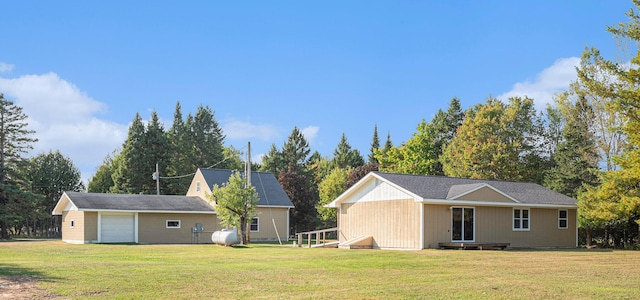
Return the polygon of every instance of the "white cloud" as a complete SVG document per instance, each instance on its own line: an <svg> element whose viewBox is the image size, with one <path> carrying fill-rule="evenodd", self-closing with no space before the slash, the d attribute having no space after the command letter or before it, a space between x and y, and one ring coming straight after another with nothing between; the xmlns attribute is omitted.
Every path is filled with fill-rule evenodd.
<svg viewBox="0 0 640 300"><path fill-rule="evenodd" d="M320 127L316 126L308 126L300 130L309 144L313 143L313 142L317 136L317 135L319 131Z"/></svg>
<svg viewBox="0 0 640 300"><path fill-rule="evenodd" d="M258 125L253 124L246 122L231 119L224 122L223 131L227 138L234 140L239 140L255 138L261 140L268 141L273 139L279 136L278 132L273 126L264 124Z"/></svg>
<svg viewBox="0 0 640 300"><path fill-rule="evenodd" d="M575 67L579 65L580 59L576 57L558 59L553 65L545 69L537 75L533 82L529 81L519 82L515 84L511 90L498 96L497 98L505 100L511 97L517 96L533 98L538 109L546 107L546 103L553 103L553 95L558 92L568 89L570 83L577 78Z"/></svg>
<svg viewBox="0 0 640 300"><path fill-rule="evenodd" d="M1 73L11 72L13 70L14 66L14 65L2 62L0 62L0 73Z"/></svg>
<svg viewBox="0 0 640 300"><path fill-rule="evenodd" d="M5 98L14 100L17 105L23 108L23 112L28 116L29 128L36 131L35 137L40 141L34 145L34 154L57 150L69 157L80 170L85 181L95 170L109 153L121 146L126 137L128 129L126 125L119 124L97 118L96 114L106 110L106 105L93 99L73 84L62 79L56 73L48 73L39 75L26 75L15 78L0 78L0 91L5 92Z"/></svg>

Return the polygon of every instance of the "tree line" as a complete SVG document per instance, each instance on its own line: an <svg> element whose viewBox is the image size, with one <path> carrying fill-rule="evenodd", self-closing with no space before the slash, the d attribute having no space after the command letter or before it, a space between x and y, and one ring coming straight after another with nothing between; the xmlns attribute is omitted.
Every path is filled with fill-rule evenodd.
<svg viewBox="0 0 640 300"><path fill-rule="evenodd" d="M640 242L640 104L639 76L640 52L627 63L608 60L593 46L584 50L577 72L578 76L568 89L554 96L554 101L541 111L536 110L533 98L513 97L504 100L488 97L485 101L463 109L459 99L453 98L446 109L439 109L431 120L422 120L408 140L394 146L389 132L383 145L378 134L378 126L374 126L369 151L365 154L351 147L344 132L332 155L324 155L312 150L299 128L294 127L287 140L279 147L273 144L267 154L251 168L274 173L296 207L291 210L290 231L297 232L336 226L336 211L323 207L371 171L500 180L536 182L578 200L580 235L582 244L612 247L637 247ZM210 106L199 106L195 114L184 117L178 101L171 126L167 131L153 111L150 120L145 122L138 113L134 118L122 147L107 157L88 183L88 191L106 193L156 193L152 176L157 162L162 182L162 194L185 195L196 168L209 167L242 170L242 150L225 145L225 137ZM4 238L11 234L32 234L40 227L41 235L58 230L49 214L63 190L84 190L77 171L69 159L57 151L26 159L22 157L35 141L34 132L26 130L25 114L10 101L0 97L0 167L0 232ZM640 18L632 8L627 14L630 21L606 28L618 39L633 43L640 41ZM634 0L635 10L640 6L640 0Z"/></svg>

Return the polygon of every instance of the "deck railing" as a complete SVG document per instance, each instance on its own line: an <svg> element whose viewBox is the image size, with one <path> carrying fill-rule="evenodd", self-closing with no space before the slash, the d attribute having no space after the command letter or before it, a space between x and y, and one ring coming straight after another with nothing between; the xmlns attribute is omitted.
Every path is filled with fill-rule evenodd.
<svg viewBox="0 0 640 300"><path fill-rule="evenodd" d="M335 228L331 228L325 229L306 232L302 232L296 233L297 239L297 247L302 247L303 241L303 236L307 234L308 242L308 247L311 248L312 246L312 238L315 233L315 240L316 245L321 245L320 241L322 241L322 245L326 243L326 233L336 231L336 233L338 229L337 227Z"/></svg>

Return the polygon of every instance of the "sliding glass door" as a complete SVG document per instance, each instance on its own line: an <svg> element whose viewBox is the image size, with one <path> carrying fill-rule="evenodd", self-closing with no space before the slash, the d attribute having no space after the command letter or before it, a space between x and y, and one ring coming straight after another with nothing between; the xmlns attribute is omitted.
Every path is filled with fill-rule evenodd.
<svg viewBox="0 0 640 300"><path fill-rule="evenodd" d="M452 215L452 242L473 242L475 238L475 227L474 223L475 213L475 209L471 207L451 207Z"/></svg>

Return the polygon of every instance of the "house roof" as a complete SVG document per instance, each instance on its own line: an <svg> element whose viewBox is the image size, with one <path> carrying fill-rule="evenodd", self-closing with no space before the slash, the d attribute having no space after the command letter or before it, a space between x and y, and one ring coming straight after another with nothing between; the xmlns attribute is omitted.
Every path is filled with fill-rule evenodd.
<svg viewBox="0 0 640 300"><path fill-rule="evenodd" d="M116 211L139 212L180 212L203 213L215 213L214 208L204 200L199 197L164 195L117 194L92 193L76 192L64 192L68 199L77 210L84 211ZM67 205L63 201L64 195L54 209L54 214L61 214L64 207L58 207Z"/></svg>
<svg viewBox="0 0 640 300"><path fill-rule="evenodd" d="M373 177L380 179L389 183L416 197L416 201L431 202L457 202L456 198L460 196L486 186L511 199L518 205L565 206L576 206L576 200L572 198L549 189L535 183L502 181L475 179L458 178L439 176L432 176L388 173L382 172L371 172L361 180L327 206L336 208L336 204L346 200L349 195L357 186Z"/></svg>
<svg viewBox="0 0 640 300"><path fill-rule="evenodd" d="M259 197L258 206L272 206L289 207L293 208L294 206L290 199L272 172L261 172L251 171L251 184L255 187ZM212 190L214 185L222 186L224 183L228 182L230 177L234 171L230 170L200 168L199 170L202 174L208 187ZM240 174L245 174L242 170Z"/></svg>

